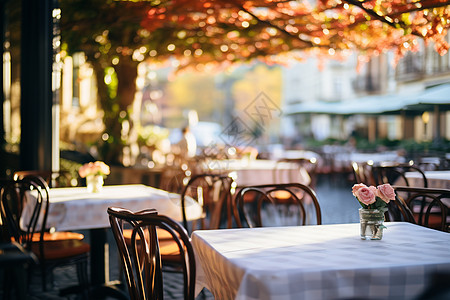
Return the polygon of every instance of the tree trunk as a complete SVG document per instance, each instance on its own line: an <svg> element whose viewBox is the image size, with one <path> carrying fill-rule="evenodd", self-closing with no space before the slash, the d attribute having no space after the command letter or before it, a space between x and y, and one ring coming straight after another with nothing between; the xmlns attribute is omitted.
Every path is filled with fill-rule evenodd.
<svg viewBox="0 0 450 300"><path fill-rule="evenodd" d="M101 106L104 111L104 117L103 119L108 137L99 144L99 152L103 160L107 163L113 165L122 165L122 158L124 146L129 142L127 137L122 137L122 121L128 118L128 108L133 103L136 90L137 67L138 63L131 60L131 57L122 57L119 63L115 68L118 81L117 92L115 98L111 98L107 86L104 81L104 72L105 66L101 64L98 60L91 60L95 71L97 84L99 101ZM120 116L121 111L126 112L126 117ZM132 121L129 125L132 126Z"/></svg>
<svg viewBox="0 0 450 300"><path fill-rule="evenodd" d="M130 56L120 57L120 62L115 66L115 70L117 75L118 82L117 93L117 97L119 104L120 110L127 111L129 106L133 103L136 91L136 83L138 62L132 60Z"/></svg>

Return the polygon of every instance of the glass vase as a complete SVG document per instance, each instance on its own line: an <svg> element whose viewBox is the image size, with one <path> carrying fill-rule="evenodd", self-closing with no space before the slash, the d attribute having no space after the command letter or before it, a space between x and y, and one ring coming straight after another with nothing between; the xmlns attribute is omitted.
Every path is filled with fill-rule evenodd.
<svg viewBox="0 0 450 300"><path fill-rule="evenodd" d="M103 176L101 175L89 175L87 176L86 177L86 183L88 192L97 193L101 191L104 183Z"/></svg>
<svg viewBox="0 0 450 300"><path fill-rule="evenodd" d="M384 211L376 209L369 209L359 208L360 224L360 231L361 239L366 240L381 240L383 235L383 230L385 227L383 224L385 218L384 215Z"/></svg>

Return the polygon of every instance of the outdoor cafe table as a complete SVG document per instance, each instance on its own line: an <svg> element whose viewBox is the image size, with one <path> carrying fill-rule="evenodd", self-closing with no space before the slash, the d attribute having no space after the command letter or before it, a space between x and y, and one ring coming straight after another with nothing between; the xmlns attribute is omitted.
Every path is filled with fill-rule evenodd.
<svg viewBox="0 0 450 300"><path fill-rule="evenodd" d="M422 293L427 286L432 275L437 272L450 272L450 258L448 251L450 244L450 234L408 223L396 222L386 222L383 239L378 241L360 240L359 223L303 226L208 230L193 231L192 242L196 256L197 272L197 293L205 286L211 291L216 300L225 299L366 299L413 299Z"/></svg>
<svg viewBox="0 0 450 300"><path fill-rule="evenodd" d="M205 171L220 172L227 172L230 176L234 178L238 186L245 186L262 184L298 182L307 185L311 182L311 178L304 168L300 168L295 164L283 162L280 163L275 160L268 160L258 159L254 160L250 159L230 159L228 160L211 160L206 162Z"/></svg>
<svg viewBox="0 0 450 300"><path fill-rule="evenodd" d="M91 249L91 282L95 285L101 285L109 282L108 261L108 248L106 236L106 232L110 225L107 210L108 206L113 206L125 208L135 211L151 208L155 208L159 214L166 215L178 221L182 221L180 195L140 184L120 185L104 186L100 193L89 193L86 187L54 188L49 189L49 209L47 227L54 227L57 231L74 230L82 230L89 229ZM201 207L195 201L186 205L186 212L188 219L198 219L202 213ZM31 206L25 206L23 214L22 221L29 219ZM26 203L33 203L31 200Z"/></svg>
<svg viewBox="0 0 450 300"><path fill-rule="evenodd" d="M450 170L439 170L435 171L425 171L424 173L428 183L428 188L437 188L450 189ZM415 187L423 187L423 178L419 172L406 172L405 175L408 181L410 186Z"/></svg>

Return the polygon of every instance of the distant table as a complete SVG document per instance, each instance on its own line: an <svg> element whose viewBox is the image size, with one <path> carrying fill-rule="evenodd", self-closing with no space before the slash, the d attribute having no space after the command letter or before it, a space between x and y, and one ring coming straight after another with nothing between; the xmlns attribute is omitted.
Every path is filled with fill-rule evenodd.
<svg viewBox="0 0 450 300"><path fill-rule="evenodd" d="M135 211L151 208L157 209L159 214L166 215L178 221L182 221L181 204L181 199L180 195L140 184L133 184L131 185L118 185L104 186L101 192L97 193L89 193L85 187L57 188L50 189L49 200L50 198L50 208L47 221L47 226L56 228L57 231L105 228L110 227L107 211L108 206L116 206L125 208ZM188 218L195 219L201 216L202 208L194 201L186 205ZM25 210L23 214L23 219L29 219L30 210Z"/></svg>
<svg viewBox="0 0 450 300"><path fill-rule="evenodd" d="M206 286L217 299L351 299L355 298L368 299L413 299L422 293L426 287L431 276L436 272L450 272L450 258L448 251L450 244L450 234L430 229L409 223L387 223L383 239L379 241L360 240L358 223L348 224L283 227L270 227L246 229L229 229L193 231L192 240L197 261L197 291Z"/></svg>
<svg viewBox="0 0 450 300"><path fill-rule="evenodd" d="M288 183L295 182L308 185L311 181L311 178L306 170L293 163L279 163L275 160L266 160L258 159L254 160L242 159L228 160L211 160L207 162L207 169L211 171L217 171L228 172L235 180L238 186L243 186L263 184L280 183Z"/></svg>
<svg viewBox="0 0 450 300"><path fill-rule="evenodd" d="M428 187L433 188L439 188L450 189L450 170L444 170L442 171L425 171L424 173L427 179ZM409 185L415 187L423 187L423 180L419 172L405 172L405 176L408 180Z"/></svg>
<svg viewBox="0 0 450 300"><path fill-rule="evenodd" d="M94 285L101 285L109 282L109 273L108 269L109 259L109 250L106 237L106 230L110 228L109 218L106 210L110 206L126 208L132 211L137 211L154 207L160 214L166 215L178 221L182 221L181 204L181 199L180 195L140 184L120 185L104 186L100 193L89 193L85 187L55 188L50 189L49 199L50 203L47 223L47 227L55 227L58 231L90 229L91 257L91 280ZM191 220L200 218L202 214L202 208L193 200L186 205L187 218ZM29 220L31 205L24 208L22 220Z"/></svg>
<svg viewBox="0 0 450 300"><path fill-rule="evenodd" d="M396 152L389 152L369 153L351 152L346 153L339 153L335 155L335 163L345 165L351 166L352 162L362 163L370 161L374 163L387 162L392 162L403 163L405 160L405 158L401 156Z"/></svg>

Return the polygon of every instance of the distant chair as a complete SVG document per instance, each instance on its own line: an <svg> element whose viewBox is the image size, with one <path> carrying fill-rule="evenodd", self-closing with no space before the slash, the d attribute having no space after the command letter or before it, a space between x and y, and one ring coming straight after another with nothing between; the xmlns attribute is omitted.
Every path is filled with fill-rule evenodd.
<svg viewBox="0 0 450 300"><path fill-rule="evenodd" d="M160 183L159 188L166 191L180 194L184 188L186 181L189 176L185 173L189 171L186 164L184 169L183 166L173 166L166 166L163 171L161 175Z"/></svg>
<svg viewBox="0 0 450 300"><path fill-rule="evenodd" d="M450 189L423 188L399 186L393 186L396 192L398 197L403 199L412 213L415 221L419 225L448 232L450 228L449 206L450 204Z"/></svg>
<svg viewBox="0 0 450 300"><path fill-rule="evenodd" d="M250 227L283 226L294 225L321 224L321 209L315 192L309 187L305 185L297 183L289 184L275 184L248 186L241 189L236 195L233 205L233 212L236 223L238 227Z"/></svg>
<svg viewBox="0 0 450 300"><path fill-rule="evenodd" d="M227 175L221 174L199 174L191 177L181 193L183 225L190 232L196 229L217 229L223 227L232 228L232 211L231 207L232 195L232 191L235 187L235 181ZM191 198L203 207L203 218L199 220L195 220L188 224L185 207Z"/></svg>
<svg viewBox="0 0 450 300"><path fill-rule="evenodd" d="M83 293L85 297L88 297L88 280L87 267L90 245L82 241L83 235L78 233L51 231L46 226L47 217L49 210L48 191L48 187L43 179L39 177L26 176L20 180L9 180L1 182L1 217L7 230L8 238L21 244L25 249L34 253L38 257L43 290L47 290L47 275L55 268L60 266L72 264L76 265L78 278L80 286L76 289L69 287L60 291L61 296L70 293ZM28 193L33 193L34 197L28 196Z"/></svg>
<svg viewBox="0 0 450 300"><path fill-rule="evenodd" d="M113 234L117 244L124 272L125 272L126 282L131 300L156 299L163 299L163 279L161 253L160 245L158 239L158 231L166 231L174 241L179 255L183 277L183 291L184 299L189 300L195 300L195 283L196 269L194 253L187 231L179 224L166 216L160 215L153 209L146 210L134 213L128 210L120 208L109 207L107 210ZM123 235L124 227L131 227L132 234L127 242Z"/></svg>
<svg viewBox="0 0 450 300"><path fill-rule="evenodd" d="M352 169L354 177L354 183L357 184L362 183L368 185L376 185L376 183L375 179L373 175L373 165L366 162L352 162Z"/></svg>
<svg viewBox="0 0 450 300"><path fill-rule="evenodd" d="M411 186L411 185L406 175L407 172L417 172L422 180L423 185L421 187L428 188L428 181L423 171L416 165L409 163L382 163L372 167L373 178L374 178L376 185L387 183L392 185L405 186Z"/></svg>
<svg viewBox="0 0 450 300"><path fill-rule="evenodd" d="M443 163L440 157L420 157L418 161L418 166L421 170L426 171L431 171L443 169L442 167Z"/></svg>

